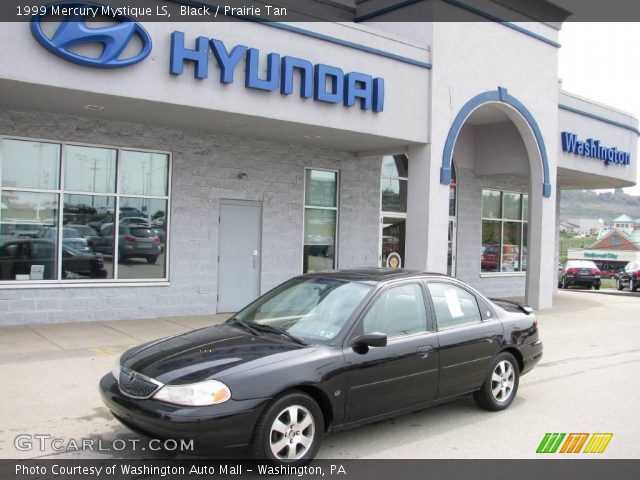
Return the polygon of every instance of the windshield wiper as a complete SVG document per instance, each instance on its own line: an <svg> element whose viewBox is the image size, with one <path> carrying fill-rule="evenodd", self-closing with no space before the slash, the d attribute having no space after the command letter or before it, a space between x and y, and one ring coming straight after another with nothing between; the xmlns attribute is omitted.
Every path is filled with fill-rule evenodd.
<svg viewBox="0 0 640 480"><path fill-rule="evenodd" d="M234 316L227 320L228 323L236 325L242 328L256 336L260 336L261 334L254 328L243 321Z"/></svg>
<svg viewBox="0 0 640 480"><path fill-rule="evenodd" d="M278 328L268 325L255 323L253 327L256 329L278 334L282 335L299 344L305 346L309 344L297 336L296 336L283 329Z"/></svg>

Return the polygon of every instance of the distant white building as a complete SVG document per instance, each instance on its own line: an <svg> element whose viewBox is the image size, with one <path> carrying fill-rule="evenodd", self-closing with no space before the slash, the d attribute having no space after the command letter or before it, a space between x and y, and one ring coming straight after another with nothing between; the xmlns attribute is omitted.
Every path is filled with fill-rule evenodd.
<svg viewBox="0 0 640 480"><path fill-rule="evenodd" d="M570 219L560 222L560 231L586 235L594 234L598 232L603 228L603 220L578 218L579 219Z"/></svg>

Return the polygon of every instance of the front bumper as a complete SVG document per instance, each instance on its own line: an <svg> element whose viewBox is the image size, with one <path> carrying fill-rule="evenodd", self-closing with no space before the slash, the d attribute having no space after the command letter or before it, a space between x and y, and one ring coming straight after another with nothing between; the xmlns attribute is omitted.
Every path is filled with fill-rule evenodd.
<svg viewBox="0 0 640 480"><path fill-rule="evenodd" d="M519 348L521 354L523 359L523 368L521 372L521 376L522 375L530 371L538 364L542 357L543 352L543 348L542 341L539 339L531 343L523 346Z"/></svg>
<svg viewBox="0 0 640 480"><path fill-rule="evenodd" d="M127 397L119 389L116 381L110 373L101 378L99 387L103 402L118 420L130 429L153 438L194 439L196 447L229 448L248 445L253 434L253 429L269 399L230 400L222 404L205 407L185 407L166 403L150 399L136 399Z"/></svg>

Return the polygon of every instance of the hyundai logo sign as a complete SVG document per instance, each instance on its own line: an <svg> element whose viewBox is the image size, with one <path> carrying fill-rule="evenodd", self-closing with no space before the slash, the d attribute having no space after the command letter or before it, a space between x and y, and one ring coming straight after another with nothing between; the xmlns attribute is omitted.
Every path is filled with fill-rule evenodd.
<svg viewBox="0 0 640 480"><path fill-rule="evenodd" d="M43 14L35 15L31 21L31 31L35 39L44 47L52 53L66 60L85 66L108 69L125 67L140 62L148 56L152 48L151 37L141 25L128 17L123 15L108 16L117 22L106 27L89 28L84 22L89 18L94 18L102 11L103 7L99 5L84 3L55 3L47 6L47 14L64 17L62 22L54 33L49 37L43 32ZM71 50L74 47L93 43L100 43L103 48L101 54L97 57L84 56ZM141 48L135 55L124 58L120 58L135 36L141 41Z"/></svg>

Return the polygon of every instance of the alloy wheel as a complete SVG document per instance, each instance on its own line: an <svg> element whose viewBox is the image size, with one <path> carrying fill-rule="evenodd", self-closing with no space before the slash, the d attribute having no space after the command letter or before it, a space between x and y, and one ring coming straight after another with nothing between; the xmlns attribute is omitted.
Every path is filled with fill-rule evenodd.
<svg viewBox="0 0 640 480"><path fill-rule="evenodd" d="M513 391L515 382L515 371L513 366L508 360L502 360L494 368L491 379L491 390L493 398L498 402L502 403L508 400Z"/></svg>
<svg viewBox="0 0 640 480"><path fill-rule="evenodd" d="M302 458L312 445L315 437L315 425L313 417L308 409L300 405L291 405L282 410L276 417L270 429L269 443L273 456L281 460L293 460Z"/></svg>

